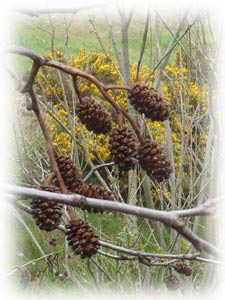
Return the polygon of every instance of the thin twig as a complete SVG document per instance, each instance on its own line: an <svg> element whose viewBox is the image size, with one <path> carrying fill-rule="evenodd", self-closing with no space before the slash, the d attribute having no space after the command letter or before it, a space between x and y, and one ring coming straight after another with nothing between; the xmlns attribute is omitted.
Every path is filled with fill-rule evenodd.
<svg viewBox="0 0 225 300"><path fill-rule="evenodd" d="M95 171L101 168L107 167L115 165L115 163L113 162L109 162L111 163L106 163L94 166L86 176L84 179L84 181L87 181L92 175Z"/></svg>
<svg viewBox="0 0 225 300"><path fill-rule="evenodd" d="M104 53L107 55L107 52L98 33L96 26L95 25L94 18L92 15L92 18L89 18L89 21L92 26L93 30L92 32L94 33Z"/></svg>
<svg viewBox="0 0 225 300"><path fill-rule="evenodd" d="M149 10L147 16L146 20L145 27L143 35L142 43L141 45L140 54L137 66L136 76L135 81L136 82L138 81L140 68L144 53L146 45L148 31L150 16Z"/></svg>
<svg viewBox="0 0 225 300"><path fill-rule="evenodd" d="M13 274L18 271L19 271L28 266L32 264L33 265L38 261L43 260L41 259L45 259L51 256L52 256L53 253L49 253L51 254L47 254L43 255L40 257L36 259L33 259L26 263L20 266L18 266L14 268L5 275L7 277Z"/></svg>
<svg viewBox="0 0 225 300"><path fill-rule="evenodd" d="M188 26L184 33L178 38L184 21L186 17L186 13L185 13L182 18L180 22L177 27L175 35L176 39L172 40L169 45L164 56L160 59L149 76L146 80L145 82L148 82L150 79L152 75L158 68L160 65L160 69L163 70L167 63L172 52L174 48L177 44L186 34L194 24L194 23ZM156 79L157 84L155 84L155 88L157 89L159 80ZM156 77L161 76L160 71L157 75L158 76Z"/></svg>

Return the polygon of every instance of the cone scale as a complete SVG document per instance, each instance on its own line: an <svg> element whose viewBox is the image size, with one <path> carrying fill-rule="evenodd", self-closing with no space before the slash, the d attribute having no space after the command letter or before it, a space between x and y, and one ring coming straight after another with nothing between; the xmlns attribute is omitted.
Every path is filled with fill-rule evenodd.
<svg viewBox="0 0 225 300"><path fill-rule="evenodd" d="M46 200L47 201L40 199L33 199L31 203L32 213L33 216L36 221L36 224L41 230L50 231L54 230L59 225L61 220L62 212L63 205L55 202ZM40 189L45 191L54 192L58 192L60 191L56 188L47 187L42 186Z"/></svg>
<svg viewBox="0 0 225 300"><path fill-rule="evenodd" d="M88 223L81 219L77 219L77 220L70 221L66 226L67 231L66 232L68 242L74 251L75 254L80 256L82 259L91 257L95 254L96 254L99 247L98 238L93 229Z"/></svg>
<svg viewBox="0 0 225 300"><path fill-rule="evenodd" d="M120 170L124 171L128 171L134 168L136 163L137 151L136 141L134 136L130 130L128 128L124 127L120 127L113 130L111 135L110 138L110 149L112 157L112 159L119 168Z"/></svg>
<svg viewBox="0 0 225 300"><path fill-rule="evenodd" d="M82 123L86 126L88 130L92 131L97 134L101 134L101 133L105 134L110 132L112 127L112 119L111 115L103 105L95 100L95 99L87 97L83 97L82 102L77 102L75 109L77 115Z"/></svg>
<svg viewBox="0 0 225 300"><path fill-rule="evenodd" d="M62 155L58 157L56 157L56 161L58 165L59 170L62 176L62 177L67 189L71 192L74 192L77 186L83 184L82 174L81 172L76 166L72 160L68 157Z"/></svg>
<svg viewBox="0 0 225 300"><path fill-rule="evenodd" d="M100 199L113 201L113 195L110 191L106 190L103 186L99 186L94 184L83 184L81 185L76 187L75 192L81 195L86 197ZM100 209L84 207L82 207L82 209L86 209L89 212L97 213L100 212L104 212Z"/></svg>
<svg viewBox="0 0 225 300"><path fill-rule="evenodd" d="M139 146L138 151L138 159L141 166L143 170L145 170L147 174L151 179L156 181L161 182L166 179L168 179L170 175L172 172L171 164L163 147L159 147L156 143L149 140L145 140L142 145Z"/></svg>

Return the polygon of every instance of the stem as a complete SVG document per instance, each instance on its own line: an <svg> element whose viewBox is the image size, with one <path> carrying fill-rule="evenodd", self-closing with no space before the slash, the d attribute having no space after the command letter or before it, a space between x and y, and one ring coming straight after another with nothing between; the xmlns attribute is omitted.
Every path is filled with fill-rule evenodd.
<svg viewBox="0 0 225 300"><path fill-rule="evenodd" d="M73 82L74 88L80 103L83 103L83 99L80 91L78 87L77 80L77 76L73 76Z"/></svg>
<svg viewBox="0 0 225 300"><path fill-rule="evenodd" d="M50 173L50 174L44 183L43 186L48 187L50 186L52 181L56 175L55 176L55 172L54 172Z"/></svg>
<svg viewBox="0 0 225 300"><path fill-rule="evenodd" d="M118 90L120 89L125 90L129 92L131 89L131 87L124 85L105 85L104 88L107 92L107 90L111 90L118 89Z"/></svg>
<svg viewBox="0 0 225 300"><path fill-rule="evenodd" d="M36 115L38 120L47 144L48 149L48 153L53 171L55 174L57 178L60 189L63 194L67 194L68 192L66 188L62 177L60 172L56 161L54 152L51 139L46 126L43 118L42 115L39 110L35 112ZM67 206L67 210L71 220L73 220L77 218L73 208L69 206Z"/></svg>
<svg viewBox="0 0 225 300"><path fill-rule="evenodd" d="M124 124L123 115L124 114L119 113L117 117L117 122L120 128L122 128Z"/></svg>
<svg viewBox="0 0 225 300"><path fill-rule="evenodd" d="M66 194L68 193L63 180L56 161L51 138L49 134L42 115L39 108L37 99L33 89L33 85L37 74L40 67L45 61L46 60L42 58L38 60L36 56L33 56L33 63L31 72L29 77L27 83L22 91L24 93L29 93L30 96L32 101L30 109L32 109L34 112L36 116L47 144L48 153L52 169L57 178L60 189L62 193ZM73 208L69 206L68 205L67 209L70 216L71 220L76 219L76 216Z"/></svg>

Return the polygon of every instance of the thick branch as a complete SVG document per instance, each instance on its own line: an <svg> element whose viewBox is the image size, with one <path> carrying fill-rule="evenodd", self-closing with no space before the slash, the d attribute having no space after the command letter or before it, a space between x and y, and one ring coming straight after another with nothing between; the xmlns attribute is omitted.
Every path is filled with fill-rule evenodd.
<svg viewBox="0 0 225 300"><path fill-rule="evenodd" d="M3 191L9 194L11 194L26 198L38 198L65 204L70 206L79 207L84 207L97 208L102 210L113 211L117 211L122 213L144 217L152 220L159 221L170 227L174 229L188 240L194 245L196 249L205 251L215 256L220 257L225 257L225 253L218 249L213 245L202 239L195 234L189 229L178 219L179 213L177 215L175 211L162 211L135 206L122 203L91 198L86 198L78 194L66 195L41 191L31 188L8 185L3 186ZM191 216L193 216L193 209L190 210ZM209 213L208 208L205 213L205 215ZM201 215L204 213L201 209ZM187 212L184 217L188 216Z"/></svg>
<svg viewBox="0 0 225 300"><path fill-rule="evenodd" d="M151 258L155 259L157 258L162 259L172 259L173 261L178 260L194 260L207 263L213 264L224 265L225 263L224 261L214 260L206 258L200 257L200 253L199 252L191 254L166 254L150 253L142 251L134 250L115 245L104 241L99 240L99 244L103 247L122 253L126 254L126 256L124 255L119 256L114 254L106 253L98 249L98 253L107 256L116 260L128 260L143 259L148 259L149 262ZM26 212L30 214L32 214L32 209L28 206L18 201L13 203L12 204ZM57 228L57 229L63 232L67 231L66 230L64 226L60 224ZM9 202L12 202L11 199L9 199Z"/></svg>

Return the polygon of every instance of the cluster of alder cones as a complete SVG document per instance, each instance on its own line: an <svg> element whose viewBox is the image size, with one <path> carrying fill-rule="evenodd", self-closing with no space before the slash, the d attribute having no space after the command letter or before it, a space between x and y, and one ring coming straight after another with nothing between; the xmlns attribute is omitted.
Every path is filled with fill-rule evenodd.
<svg viewBox="0 0 225 300"><path fill-rule="evenodd" d="M113 200L113 196L111 192L107 190L102 186L84 183L82 176L82 173L69 157L59 156L55 153L57 164L68 192L73 193L77 193L86 197L109 200ZM66 231L67 239L74 252L82 258L90 257L96 253L99 248L98 238L93 229L87 222L79 218L73 220L66 225ZM35 218L37 226L42 230L51 231L57 228L60 223L63 210L63 205L49 200L33 199L31 205L33 217ZM40 189L45 191L54 192L60 192L59 187L51 187L41 186ZM82 207L82 209L86 209L90 212L101 212L100 210L94 209L90 209L86 207Z"/></svg>
<svg viewBox="0 0 225 300"><path fill-rule="evenodd" d="M169 290L176 290L180 288L180 281L178 277L174 274L173 275L171 270L170 269L170 274L165 278L165 282L166 286ZM191 276L192 274L192 269L189 265L182 261L183 262L177 262L173 267L178 273L183 275L186 276Z"/></svg>
<svg viewBox="0 0 225 300"><path fill-rule="evenodd" d="M103 105L94 99L87 97L83 97L76 105L76 113L82 123L86 125L87 129L92 131L97 134L103 133L104 134L110 133L110 148L113 160L120 170L127 171L134 168L137 162L142 166L151 179L160 182L168 178L172 171L170 162L163 148L149 140L144 140L138 147L134 134L124 125L120 125L119 127L112 130L112 119L111 115ZM149 88L146 84L136 84L130 89L129 96L130 102L138 112L144 115L154 121L165 121L169 115L169 107L167 103L160 93L153 88ZM81 172L69 157L59 156L55 153L57 164L68 192L75 193L88 197L109 200L113 200L113 196L111 192L100 186L92 184L86 184L83 180ZM69 244L75 252L75 254L79 254L81 258L90 257L97 252L99 247L98 238L93 229L88 223L80 219L76 219L71 221L66 227L66 233ZM63 206L55 202L51 201L37 199L33 199L31 206L33 210L33 216L36 220L36 224L41 230L52 231L60 224ZM53 192L59 192L58 188L41 186L40 189ZM82 207L90 212L100 212L100 210Z"/></svg>
<svg viewBox="0 0 225 300"><path fill-rule="evenodd" d="M138 162L152 180L160 182L169 178L169 176L172 171L170 162L163 148L158 146L157 144L149 140L145 140L138 146L134 135L131 130L127 128L127 126L119 124L119 127L112 130L112 119L111 115L103 105L92 98L88 97L83 97L76 105L76 114L82 123L86 125L87 129L97 134L104 133L102 134L110 133L110 148L112 159L121 171L127 171L133 169ZM153 121L165 121L169 116L169 106L166 101L157 90L144 84L137 83L129 90L129 98L131 105L133 105L137 112L144 114L146 118L149 118Z"/></svg>

